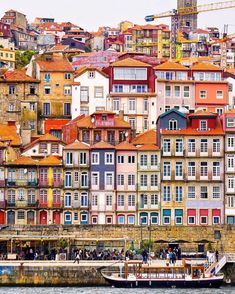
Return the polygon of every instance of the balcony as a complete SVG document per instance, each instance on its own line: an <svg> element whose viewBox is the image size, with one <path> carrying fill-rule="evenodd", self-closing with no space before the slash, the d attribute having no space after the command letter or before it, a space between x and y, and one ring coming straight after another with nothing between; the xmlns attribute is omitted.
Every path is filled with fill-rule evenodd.
<svg viewBox="0 0 235 294"><path fill-rule="evenodd" d="M5 208L6 206L6 201L4 200L2 201L0 201L0 208Z"/></svg>
<svg viewBox="0 0 235 294"><path fill-rule="evenodd" d="M48 180L43 181L39 180L39 187L47 187L48 185Z"/></svg>
<svg viewBox="0 0 235 294"><path fill-rule="evenodd" d="M34 208L38 207L38 201L32 202L33 201L28 201L27 204L28 207Z"/></svg>
<svg viewBox="0 0 235 294"><path fill-rule="evenodd" d="M17 179L16 181L16 185L19 186L25 186L23 187L27 186L28 182L27 179Z"/></svg>
<svg viewBox="0 0 235 294"><path fill-rule="evenodd" d="M36 187L38 182L37 179L31 179L33 180L28 180L28 186L32 187Z"/></svg>
<svg viewBox="0 0 235 294"><path fill-rule="evenodd" d="M149 170L154 171L160 171L160 163L156 165L152 165L149 163L146 165L144 165L138 164L138 170L141 170L146 171L144 170L151 171Z"/></svg>
<svg viewBox="0 0 235 294"><path fill-rule="evenodd" d="M14 179L9 179L11 180L7 180L7 186L11 187L16 186L16 180Z"/></svg>
<svg viewBox="0 0 235 294"><path fill-rule="evenodd" d="M5 187L5 180L0 180L0 187Z"/></svg>
<svg viewBox="0 0 235 294"><path fill-rule="evenodd" d="M62 203L60 202L53 202L52 205L53 208L61 208L62 207Z"/></svg>
<svg viewBox="0 0 235 294"><path fill-rule="evenodd" d="M38 207L41 208L48 208L48 203L40 203L40 201Z"/></svg>
<svg viewBox="0 0 235 294"><path fill-rule="evenodd" d="M12 208L10 207L16 207L16 203L14 202L12 202L6 201L6 207Z"/></svg>
<svg viewBox="0 0 235 294"><path fill-rule="evenodd" d="M63 181L61 180L57 180L52 182L53 187L61 187L63 185Z"/></svg>
<svg viewBox="0 0 235 294"><path fill-rule="evenodd" d="M25 200L17 200L16 203L16 207L19 208L27 207L27 201Z"/></svg>

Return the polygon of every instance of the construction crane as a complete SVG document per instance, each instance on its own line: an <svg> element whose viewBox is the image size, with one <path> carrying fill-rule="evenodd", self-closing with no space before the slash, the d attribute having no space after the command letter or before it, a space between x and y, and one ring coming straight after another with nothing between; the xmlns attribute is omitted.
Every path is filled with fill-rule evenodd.
<svg viewBox="0 0 235 294"><path fill-rule="evenodd" d="M193 6L193 5L184 7L179 9L174 9L169 11L154 15L149 15L145 17L145 21L150 22L155 20L156 19L171 17L171 45L172 43L171 50L171 58L173 58L174 59L178 57L176 55L178 50L177 49L177 44L179 45L180 43L177 36L180 35L177 33L181 30L182 24L182 17L187 16L196 15L202 12L206 12L219 10L226 9L235 8L235 0L230 0L232 1L227 1L223 2L213 3L202 5Z"/></svg>

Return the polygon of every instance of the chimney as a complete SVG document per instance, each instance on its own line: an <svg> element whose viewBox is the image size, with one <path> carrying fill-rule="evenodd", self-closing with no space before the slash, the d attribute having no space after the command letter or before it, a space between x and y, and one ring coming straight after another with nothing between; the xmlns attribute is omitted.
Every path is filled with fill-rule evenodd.
<svg viewBox="0 0 235 294"><path fill-rule="evenodd" d="M16 121L14 120L11 120L7 121L8 126L16 126Z"/></svg>
<svg viewBox="0 0 235 294"><path fill-rule="evenodd" d="M124 120L124 112L125 111L121 110L119 112L119 118L123 120Z"/></svg>

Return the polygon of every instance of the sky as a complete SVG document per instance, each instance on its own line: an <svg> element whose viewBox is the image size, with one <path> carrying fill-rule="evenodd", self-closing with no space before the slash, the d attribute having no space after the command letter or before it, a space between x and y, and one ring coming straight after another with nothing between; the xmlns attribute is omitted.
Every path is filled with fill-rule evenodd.
<svg viewBox="0 0 235 294"><path fill-rule="evenodd" d="M80 26L89 31L96 31L99 26L109 26L116 27L120 21L129 20L137 24L145 24L144 17L147 15L156 14L176 8L177 4L177 0L8 0L6 1L0 0L0 16L3 15L6 10L14 9L26 14L29 21L33 21L35 17L53 17L57 22L65 21L69 21ZM208 12L199 14L199 27L204 28L207 26L216 26L222 29L225 24L229 24L229 33L235 33L235 8L232 9L210 12ZM223 0L198 0L198 4L207 4L213 2L220 2ZM153 22L155 23L165 23L170 24L169 19L163 19Z"/></svg>

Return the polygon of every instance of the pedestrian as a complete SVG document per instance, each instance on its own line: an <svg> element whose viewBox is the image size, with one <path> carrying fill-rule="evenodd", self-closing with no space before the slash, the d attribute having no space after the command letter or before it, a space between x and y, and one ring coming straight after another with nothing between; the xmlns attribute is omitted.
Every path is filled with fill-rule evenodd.
<svg viewBox="0 0 235 294"><path fill-rule="evenodd" d="M144 250L142 254L144 264L145 263L147 263L148 258L148 254L146 250Z"/></svg>
<svg viewBox="0 0 235 294"><path fill-rule="evenodd" d="M80 257L79 251L77 251L75 256L74 263L76 263L76 261L79 265Z"/></svg>
<svg viewBox="0 0 235 294"><path fill-rule="evenodd" d="M215 253L216 259L217 263L219 260L219 253L217 249Z"/></svg>

